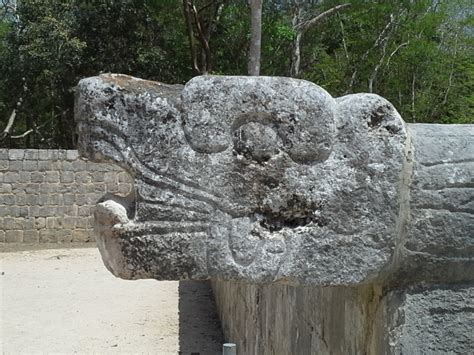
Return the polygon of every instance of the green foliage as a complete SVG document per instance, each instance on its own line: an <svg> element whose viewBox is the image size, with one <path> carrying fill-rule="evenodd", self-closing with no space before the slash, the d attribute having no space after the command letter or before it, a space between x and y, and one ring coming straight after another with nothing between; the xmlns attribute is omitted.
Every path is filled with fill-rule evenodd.
<svg viewBox="0 0 474 355"><path fill-rule="evenodd" d="M73 148L76 143L73 116L74 87L81 78L105 72L118 72L166 82L186 81L191 73L182 63L184 54L178 53L185 47L183 37L179 32L167 29L177 26L175 22L179 14L174 5L163 2L156 7L152 7L152 2L143 0L126 0L122 1L100 0L92 2L80 0L54 2L47 0L25 0L18 3L18 23L11 23L8 35L2 40L3 48L0 54L0 101L5 103L0 127L5 127L9 112L17 106L18 110L14 133L20 133L33 128L35 134L28 135L24 141L7 141L9 147L16 144L34 147L52 147ZM174 45L177 38L182 45Z"/></svg>
<svg viewBox="0 0 474 355"><path fill-rule="evenodd" d="M396 106L404 119L410 122L465 123L474 122L472 97L473 85L472 59L473 55L472 36L472 10L467 3L456 2L457 8L453 8L453 2L441 1L436 7L431 0L371 2L369 7L367 1L353 0L351 9L331 18L320 28L316 28L306 35L304 42L303 57L303 78L313 81L324 87L333 94L340 95L353 92L366 92L370 90L369 81L378 66L377 73L373 82L373 92L384 96ZM391 14L396 18L388 34L385 47L383 42L376 46L377 39L390 21ZM328 8L336 2L325 1Z"/></svg>
<svg viewBox="0 0 474 355"><path fill-rule="evenodd" d="M71 148L75 146L73 114L73 96L75 84L82 78L105 72L117 72L170 83L184 83L193 76L188 40L181 1L172 0L74 0L68 1L20 0L16 14L0 21L0 130L4 127L11 111L16 107L18 112L13 133L18 134L30 129L35 131L24 139L2 142L8 146L51 147ZM408 122L474 123L474 73L473 52L474 16L470 1L394 0L383 1L351 0L351 7L331 16L302 36L301 77L322 86L335 96L356 92L372 91L389 99ZM209 41L212 57L214 74L245 75L247 71L247 54L249 43L250 16L246 0L226 0L214 26ZM292 23L293 10L290 2L270 1L264 3L262 42L262 75L287 76L290 71L293 43L296 33ZM338 0L325 0L305 5L308 19L342 2ZM194 0L200 9L209 2L202 0Z"/></svg>

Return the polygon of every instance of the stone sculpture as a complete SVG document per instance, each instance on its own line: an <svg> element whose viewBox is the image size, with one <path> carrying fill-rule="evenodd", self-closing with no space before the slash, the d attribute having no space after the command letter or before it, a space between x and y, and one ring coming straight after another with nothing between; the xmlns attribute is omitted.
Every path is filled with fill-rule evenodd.
<svg viewBox="0 0 474 355"><path fill-rule="evenodd" d="M225 322L233 311L236 320L227 333L239 338L239 331L256 327L257 339L238 344L260 354L279 353L268 350L277 343L282 353L416 353L421 345L405 334L434 334L427 328L444 320L453 323L463 335L455 350L462 352L474 343L466 334L474 307L462 303L471 296L474 277L474 125L406 124L388 101L374 94L356 94L333 99L325 90L309 82L289 78L204 76L194 78L184 86L156 83L122 75L109 74L82 80L77 88L76 107L80 154L88 160L117 163L134 177L135 192L128 197L107 196L98 203L95 213L98 244L105 264L114 275L127 279L152 278L161 280L196 279L213 279L218 303ZM279 312L286 312L287 304L300 299L308 314L319 307L328 311L315 316L317 325L300 314L293 316L297 336L291 337L278 327L271 333L263 329L269 321L258 307L261 292L283 299ZM333 344L322 335L313 335L320 323L344 326L345 320L330 299L340 299L356 324L351 324L343 331L330 328ZM457 320L441 316L426 305L444 303L445 291L432 291L441 284L456 296ZM400 309L413 309L416 314L430 314L426 327L411 315L400 319ZM253 324L242 326L249 318L239 319L242 309L256 313ZM234 293L249 295L249 300L235 300ZM436 302L427 301L420 293L428 292ZM413 291L411 286L428 285L426 289ZM271 297L263 300L267 306L273 302ZM316 300L317 308L307 304ZM434 352L443 349L436 344Z"/></svg>
<svg viewBox="0 0 474 355"><path fill-rule="evenodd" d="M406 125L390 103L377 95L357 94L334 99L323 89L309 82L289 78L204 76L195 78L183 87L150 82L121 75L104 75L80 81L78 88L76 115L80 137L79 148L81 155L95 161L111 161L121 166L135 178L135 195L126 200L113 198L98 204L96 215L99 243L105 263L114 274L123 278L196 279L218 278L259 282L287 281L297 284L328 285L349 285L385 280L397 273L405 273L405 278L442 278L447 274L457 279L472 279L473 217L473 127L469 126ZM410 268L418 268L418 274L409 273Z"/></svg>

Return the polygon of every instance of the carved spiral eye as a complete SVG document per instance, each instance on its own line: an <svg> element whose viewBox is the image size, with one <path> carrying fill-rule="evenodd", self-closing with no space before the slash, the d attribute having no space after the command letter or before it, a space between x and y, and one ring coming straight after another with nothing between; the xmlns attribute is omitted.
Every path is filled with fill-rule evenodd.
<svg viewBox="0 0 474 355"><path fill-rule="evenodd" d="M256 122L249 122L237 128L233 133L233 147L235 152L260 163L267 161L274 155L278 154L281 141L276 132L269 126Z"/></svg>

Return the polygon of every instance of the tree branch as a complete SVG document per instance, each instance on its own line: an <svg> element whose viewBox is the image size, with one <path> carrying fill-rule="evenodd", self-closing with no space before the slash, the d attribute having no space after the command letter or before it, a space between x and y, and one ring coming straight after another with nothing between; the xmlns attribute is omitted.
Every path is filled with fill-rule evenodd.
<svg viewBox="0 0 474 355"><path fill-rule="evenodd" d="M204 68L203 72L206 73L210 70L209 65L210 67L210 58L211 56L209 44L205 34L203 30L203 27L197 10L195 6L193 4L192 7L191 7L198 32L198 37L204 50L205 54L205 62L201 63Z"/></svg>
<svg viewBox="0 0 474 355"><path fill-rule="evenodd" d="M451 64L451 68L449 77L448 81L448 85L445 92L442 104L445 105L447 102L448 97L450 89L452 86L453 77L454 73L455 62L457 58L458 46L458 34L456 34L455 39L455 45L453 59Z"/></svg>
<svg viewBox="0 0 474 355"><path fill-rule="evenodd" d="M339 21L341 30L342 38L343 47L346 59L348 60L350 59L349 55L345 38L345 32L342 20L338 14L339 18Z"/></svg>
<svg viewBox="0 0 474 355"><path fill-rule="evenodd" d="M397 47L389 56L389 58L386 65L388 67L390 64L392 57L402 48L406 46L411 42L409 41L403 43L398 46Z"/></svg>
<svg viewBox="0 0 474 355"><path fill-rule="evenodd" d="M185 19L187 31L191 54L192 65L193 69L196 73L200 73L200 72L197 61L197 56L194 39L194 33L192 23L190 7L190 4L188 0L183 0L183 12Z"/></svg>
<svg viewBox="0 0 474 355"><path fill-rule="evenodd" d="M318 24L328 17L337 12L347 8L351 6L350 2L345 4L338 5L322 13L303 23L301 23L296 26L296 30L300 31L304 33Z"/></svg>
<svg viewBox="0 0 474 355"><path fill-rule="evenodd" d="M380 33L373 45L373 46L368 49L363 55L359 61L359 63L365 63L371 51L379 46L382 41L386 39L387 35L387 33L391 28L395 21L395 16L392 14L390 14L390 19L386 26L384 28ZM347 93L351 92L355 83L356 78L358 73L358 68L356 67L352 74L350 83L347 91L345 92Z"/></svg>
<svg viewBox="0 0 474 355"><path fill-rule="evenodd" d="M23 138L30 134L31 133L35 131L33 129L29 129L31 130L28 130L22 134L20 135L10 136L10 138L15 139Z"/></svg>
<svg viewBox="0 0 474 355"><path fill-rule="evenodd" d="M9 135L16 117L16 110L14 109L11 114L10 116L6 127L2 133L2 138L7 136Z"/></svg>

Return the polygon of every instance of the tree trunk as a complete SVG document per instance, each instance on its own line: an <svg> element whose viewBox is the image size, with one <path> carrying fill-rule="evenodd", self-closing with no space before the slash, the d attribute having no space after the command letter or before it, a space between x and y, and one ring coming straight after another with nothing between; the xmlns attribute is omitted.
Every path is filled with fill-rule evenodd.
<svg viewBox="0 0 474 355"><path fill-rule="evenodd" d="M349 3L335 6L332 8L321 13L307 21L303 21L304 15L304 11L302 5L303 2L295 1L294 6L294 14L292 24L294 30L296 34L292 46L292 58L290 72L290 77L298 77L300 73L301 53L301 43L303 35L309 30L322 23L325 19L338 12L351 6Z"/></svg>
<svg viewBox="0 0 474 355"><path fill-rule="evenodd" d="M249 75L256 76L260 75L261 55L261 35L262 13L262 0L250 0L251 18L251 39L249 52L248 71Z"/></svg>
<svg viewBox="0 0 474 355"><path fill-rule="evenodd" d="M298 32L295 37L293 44L293 47L291 63L290 76L293 77L298 77L300 72L301 54L301 45L302 33Z"/></svg>

